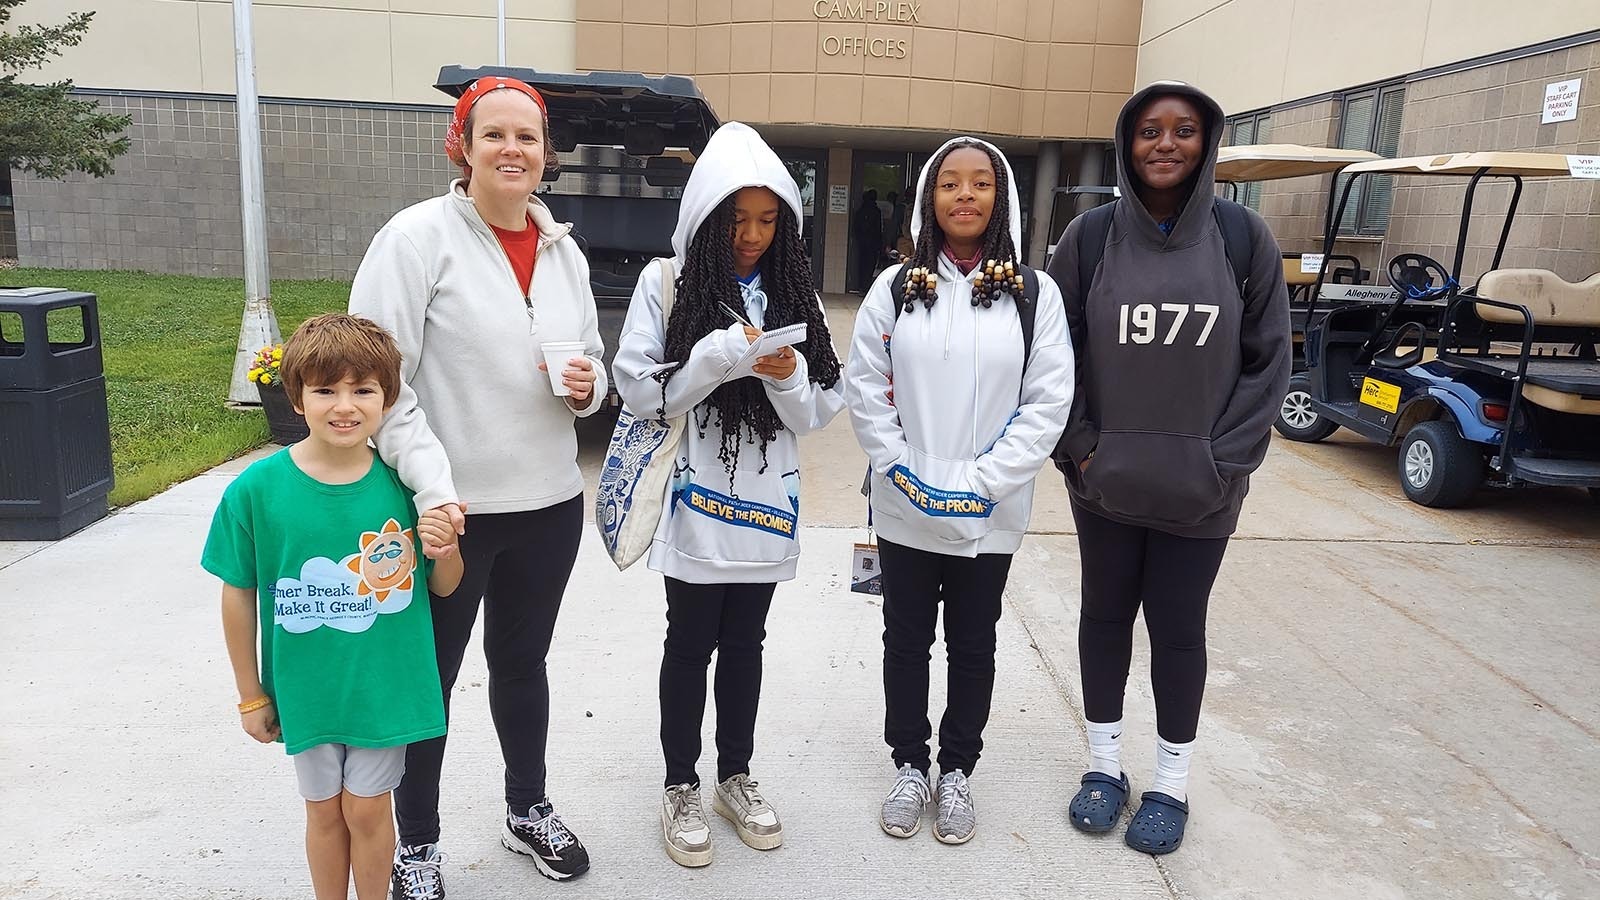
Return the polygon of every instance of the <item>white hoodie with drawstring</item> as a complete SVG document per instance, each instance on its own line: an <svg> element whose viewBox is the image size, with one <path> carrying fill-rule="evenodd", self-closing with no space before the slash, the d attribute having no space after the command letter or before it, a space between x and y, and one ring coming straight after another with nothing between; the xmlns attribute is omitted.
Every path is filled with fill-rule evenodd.
<svg viewBox="0 0 1600 900"><path fill-rule="evenodd" d="M938 297L930 310L918 301L911 312L901 312L901 284L890 284L899 265L881 274L867 294L856 321L845 377L845 396L858 441L870 460L872 522L883 539L916 549L961 557L1016 552L1031 518L1034 477L1049 457L1064 427L1074 391L1074 357L1059 291L1053 280L1040 271L1032 350L1024 360L1021 321L1010 295L1001 295L990 308L972 305L972 282L941 252L937 263ZM1021 248L1020 209L1013 176L1003 154L993 150L1006 166L1012 245ZM911 233L920 234L923 217L935 214L922 206L923 186L933 174L925 164L918 181Z"/></svg>
<svg viewBox="0 0 1600 900"><path fill-rule="evenodd" d="M626 406L638 416L690 414L648 558L648 567L671 578L698 584L778 582L793 579L797 567L800 478L797 436L822 428L843 408L842 382L826 389L810 380L806 357L796 349L796 371L781 381L751 373L754 361L741 323L702 336L663 388L655 376L677 365L664 362L665 326L661 316L662 287L660 266L653 262L644 268L635 290L612 367L615 384ZM797 224L803 217L800 196L792 176L755 131L739 122L721 126L698 158L685 187L673 240L675 273L682 271L688 249L702 223L724 199L745 187L766 187L791 209ZM740 377L758 378L784 426L766 447L764 463L759 438L742 434L732 479L719 454L723 436L716 412L700 408L719 385ZM758 280L741 287L745 303L744 316L762 328L767 300ZM676 294L674 311L695 300ZM703 437L697 423L707 416Z"/></svg>

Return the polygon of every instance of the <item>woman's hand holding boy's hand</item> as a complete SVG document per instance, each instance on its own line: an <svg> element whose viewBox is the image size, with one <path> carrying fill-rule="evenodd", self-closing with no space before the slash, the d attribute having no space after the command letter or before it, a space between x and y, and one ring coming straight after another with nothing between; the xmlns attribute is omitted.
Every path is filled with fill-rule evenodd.
<svg viewBox="0 0 1600 900"><path fill-rule="evenodd" d="M241 715L243 729L254 739L262 743L269 743L278 739L281 734L275 704L269 704L261 708Z"/></svg>
<svg viewBox="0 0 1600 900"><path fill-rule="evenodd" d="M423 543L423 553L426 558L437 560L447 558L456 553L459 547L459 534L464 531L466 502L458 504L448 504L426 511L419 516L418 533Z"/></svg>

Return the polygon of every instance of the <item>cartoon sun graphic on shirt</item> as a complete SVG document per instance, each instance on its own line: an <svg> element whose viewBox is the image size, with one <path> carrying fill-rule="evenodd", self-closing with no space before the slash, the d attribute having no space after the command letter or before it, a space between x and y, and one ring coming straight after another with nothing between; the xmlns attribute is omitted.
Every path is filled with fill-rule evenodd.
<svg viewBox="0 0 1600 900"><path fill-rule="evenodd" d="M348 568L362 576L356 592L361 596L373 595L378 603L385 601L391 591L408 591L412 589L415 564L414 537L412 529L403 529L395 519L389 519L380 532L364 532L361 537L361 552L347 562Z"/></svg>

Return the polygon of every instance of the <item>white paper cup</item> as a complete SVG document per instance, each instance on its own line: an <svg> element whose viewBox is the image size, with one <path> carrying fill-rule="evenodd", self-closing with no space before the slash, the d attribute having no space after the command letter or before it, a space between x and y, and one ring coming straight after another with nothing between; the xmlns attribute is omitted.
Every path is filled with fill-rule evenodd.
<svg viewBox="0 0 1600 900"><path fill-rule="evenodd" d="M549 341L542 344L542 352L552 389L556 396L570 396L571 392L563 382L561 373L572 359L584 355L585 346L584 342L568 341Z"/></svg>

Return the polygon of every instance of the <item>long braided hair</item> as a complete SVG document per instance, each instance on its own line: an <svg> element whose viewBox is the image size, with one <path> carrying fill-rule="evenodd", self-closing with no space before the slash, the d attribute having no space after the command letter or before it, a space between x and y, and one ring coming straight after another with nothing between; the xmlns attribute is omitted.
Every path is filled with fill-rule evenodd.
<svg viewBox="0 0 1600 900"><path fill-rule="evenodd" d="M744 308L733 260L734 194L716 206L696 230L675 283L677 301L665 329L663 362L685 363L694 345L706 334L725 329L732 323L718 302L741 312ZM806 358L809 380L828 390L837 385L842 369L813 286L811 268L794 213L787 203L780 202L774 240L758 262L763 291L768 298L763 325L767 331L804 321L808 339L794 348ZM767 465L767 446L784 426L766 396L763 383L757 378L739 378L720 385L694 412L694 425L703 438L714 413L722 433L718 456L732 481L741 443L759 443L764 473ZM661 378L663 392L675 371L674 367Z"/></svg>
<svg viewBox="0 0 1600 900"><path fill-rule="evenodd" d="M920 268L936 271L939 257L944 248L944 234L938 224L934 198L937 188L938 174L946 158L959 149L977 149L988 157L995 176L996 197L982 241L980 260L1017 260L1017 252L1010 231L1010 174L1005 162L993 148L974 140L960 140L949 145L936 155L927 166L927 175L920 189L918 203L922 212L921 228L915 239L914 251L904 271ZM897 298L902 285L890 286ZM929 298L927 305L931 307L934 298Z"/></svg>

